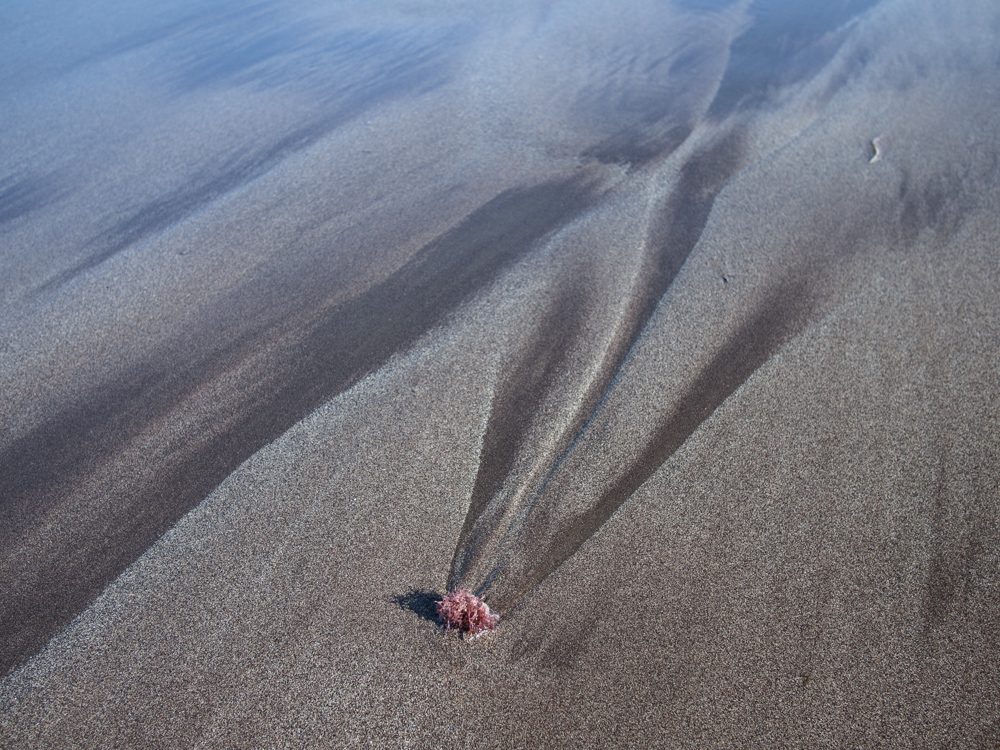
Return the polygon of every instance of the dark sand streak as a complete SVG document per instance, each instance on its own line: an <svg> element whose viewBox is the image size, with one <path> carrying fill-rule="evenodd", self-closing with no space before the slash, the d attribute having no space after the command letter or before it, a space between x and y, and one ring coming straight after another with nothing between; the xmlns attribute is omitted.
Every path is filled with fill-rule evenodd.
<svg viewBox="0 0 1000 750"><path fill-rule="evenodd" d="M767 103L768 97L780 88L802 83L820 71L839 49L845 37L833 33L877 4L878 0L833 0L819 4L807 3L791 4L782 0L759 0L752 4L749 12L754 22L732 43L730 63L708 115L713 119L721 121L739 110L756 108Z"/></svg>
<svg viewBox="0 0 1000 750"><path fill-rule="evenodd" d="M220 164L207 167L192 176L184 186L146 203L98 234L84 250L84 257L47 279L33 291L37 294L56 291L68 282L143 241L207 210L212 204L268 174L288 158L298 154L380 103L403 96L415 97L428 92L447 81L447 67L441 46L451 35L445 35L417 43L407 39L391 39L387 53L383 41L345 32L334 36L321 51L313 51L323 63L343 72L343 76L331 76L337 84L306 83L312 97L325 103L321 113L264 146L235 152ZM264 65L280 54L302 54L303 41L292 35L288 40L281 37L261 49L260 43L244 40L244 44L225 43L220 51L207 40L202 40L191 53L192 58L177 74L186 89L220 82L280 85L286 82L280 71ZM3 218L0 193L0 222Z"/></svg>
<svg viewBox="0 0 1000 750"><path fill-rule="evenodd" d="M800 283L791 282L779 286L769 294L754 315L745 322L701 372L688 391L678 399L678 406L650 439L636 460L620 477L587 511L545 537L544 556L537 558L526 580L514 591L507 590L503 605L508 606L551 574L602 527L607 521L685 442L714 412L786 343L802 329L807 321L810 302L806 290ZM533 531L550 528L544 517L525 530L530 540Z"/></svg>
<svg viewBox="0 0 1000 750"><path fill-rule="evenodd" d="M566 366L572 345L583 333L584 313L589 303L584 289L568 285L556 294L525 346L502 375L491 403L489 418L483 440L480 462L468 509L451 564L448 588L453 589L459 584L462 576L489 551L488 537L508 509L504 507L493 507L488 521L484 522L483 516L489 509L489 504L502 489L519 453L525 446L526 433L537 418L538 410L552 385Z"/></svg>
<svg viewBox="0 0 1000 750"><path fill-rule="evenodd" d="M28 581L0 570L5 589L0 600L0 630L8 635L0 649L0 671L10 671L43 645L147 547L254 452L277 437L320 404L343 391L402 351L534 246L543 237L585 209L597 197L598 185L586 174L500 194L422 250L413 259L363 295L322 312L312 327L285 357L274 357L268 381L275 390L241 394L237 406L216 415L219 432L192 435L181 455L162 456L155 481L138 493L126 486L127 475L102 487L104 497L116 500L104 506L104 516L89 520L103 532L86 537L88 546L71 551L57 546L47 550L45 563L38 552ZM3 517L0 529L12 545L7 553L15 559L18 536L9 530L42 520L47 509L73 503L77 480L65 485L66 475L78 469L83 483L89 470L118 453L124 442L167 411L171 422L183 420L185 410L176 407L187 390L228 374L209 358L198 372L182 367L189 375L173 378L167 373L133 373L123 384L108 384L91 404L60 414L4 451L0 465Z"/></svg>
<svg viewBox="0 0 1000 750"><path fill-rule="evenodd" d="M308 147L341 124L341 117L298 129L256 153L235 155L218 168L208 169L192 178L191 184L154 200L139 208L130 216L104 231L90 243L92 250L83 259L44 282L34 292L39 293L56 290L79 275L99 266L112 257L154 235L170 228L204 210L230 193L248 185L266 174L285 159Z"/></svg>
<svg viewBox="0 0 1000 750"><path fill-rule="evenodd" d="M718 193L742 163L742 141L738 127L687 162L661 220L651 228L651 242L658 250L651 255L623 327L607 351L600 368L601 376L592 384L569 430L559 439L557 451L537 488L528 492L526 503L510 526L501 520L514 514L511 508L496 509L485 518L484 485L499 488L498 472L512 461L510 437L503 440L500 455L494 459L493 415L485 440L480 473L490 477L481 484L478 477L473 499L456 548L448 579L449 588L476 574L471 565L489 551L483 541L491 535L535 535L539 558L531 561L528 580L512 585L506 580L498 592L493 585L504 577L509 562L502 559L473 586L481 593L488 592L497 606L509 607L559 565L593 534L642 482L634 486L625 478L609 495L602 498L570 530L561 529L547 542L537 540L537 534L548 534L546 494L550 484L584 436L613 387L623 365L659 303L701 236ZM804 19L789 13L785 3L757 2L750 9L755 21L731 46L729 63L709 110L709 117L720 121L743 109L760 106L776 88L807 80L825 65L841 45L843 37L830 34L873 5L878 0L845 0L825 6L820 13L809 8ZM659 120L669 112L649 111L642 125L622 130L583 154L602 162L617 162L636 167L670 155L686 141L692 129L687 125L675 125L664 130ZM525 405L496 401L491 408L519 412ZM669 449L657 466L680 446L666 440ZM677 66L696 65L697 59L680 58ZM540 393L530 398L530 403L540 403ZM716 10L718 5L712 4L702 10ZM643 477L642 468L632 471ZM785 40L776 46L775 37ZM519 391L514 398L526 398Z"/></svg>
<svg viewBox="0 0 1000 750"><path fill-rule="evenodd" d="M0 179L0 225L22 217L55 201L62 195L63 191L55 186L55 181L49 176L39 176L32 175L24 177L9 177Z"/></svg>
<svg viewBox="0 0 1000 750"><path fill-rule="evenodd" d="M505 386L494 401L473 497L455 552L449 576L450 589L474 572L471 567L490 550L484 542L488 536L517 534L534 523L531 516L545 502L547 488L583 438L608 397L624 365L660 303L701 237L717 195L742 163L741 137L736 131L696 153L682 169L680 178L663 212L650 226L647 254L638 277L638 284L618 331L605 352L597 376L589 386L571 424L562 433L551 456L542 457L541 479L535 473L527 480L538 484L528 491L525 508L497 508L482 519L486 505L485 492L497 493L513 461L517 441L509 434L498 437L496 424L503 424L509 433L509 418L523 424L522 414L530 414L542 401L549 384L544 380ZM532 349L509 377L516 384L523 379L538 353ZM505 566L502 562L474 585L479 592L487 591ZM545 337L572 336L564 330L556 329L536 334ZM583 302L581 295L563 296L564 303L577 306ZM581 312L568 310L554 321L579 317ZM516 515L513 526L504 525L503 519ZM541 326L552 325L550 320L542 319ZM503 606L509 605L509 597L504 597ZM518 597L528 588L518 588Z"/></svg>

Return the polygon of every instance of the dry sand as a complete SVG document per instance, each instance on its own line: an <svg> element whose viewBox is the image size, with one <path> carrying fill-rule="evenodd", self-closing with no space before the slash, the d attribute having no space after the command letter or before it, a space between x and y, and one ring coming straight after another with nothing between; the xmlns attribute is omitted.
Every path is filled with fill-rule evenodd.
<svg viewBox="0 0 1000 750"><path fill-rule="evenodd" d="M1000 747L1000 57L1000 8L991 0L797 3L509 3L494 7L401 1L250 8L176 2L149 10L95 6L54 19L42 5L14 2L0 31L0 208L0 393L0 747ZM496 634L470 642L442 634L433 620L433 599L458 583L479 589L503 617Z"/></svg>

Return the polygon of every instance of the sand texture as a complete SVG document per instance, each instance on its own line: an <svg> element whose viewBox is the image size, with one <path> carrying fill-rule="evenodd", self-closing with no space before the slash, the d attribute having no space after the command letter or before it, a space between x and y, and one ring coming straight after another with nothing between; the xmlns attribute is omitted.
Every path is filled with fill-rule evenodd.
<svg viewBox="0 0 1000 750"><path fill-rule="evenodd" d="M203 2L54 4L11 0L0 14L0 748L557 747L1000 748L1000 6L993 0L505 2ZM470 642L437 627L433 601L459 584L479 591L502 617L496 632Z"/></svg>

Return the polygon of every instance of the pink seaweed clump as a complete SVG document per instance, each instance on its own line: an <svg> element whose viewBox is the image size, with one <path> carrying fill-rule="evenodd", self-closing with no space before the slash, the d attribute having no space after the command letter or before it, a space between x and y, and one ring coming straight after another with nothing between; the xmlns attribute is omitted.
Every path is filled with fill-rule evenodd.
<svg viewBox="0 0 1000 750"><path fill-rule="evenodd" d="M480 635L486 632L494 630L499 619L499 615L492 612L486 603L467 589L461 588L446 594L443 599L436 604L437 612L447 630L457 629L473 635Z"/></svg>

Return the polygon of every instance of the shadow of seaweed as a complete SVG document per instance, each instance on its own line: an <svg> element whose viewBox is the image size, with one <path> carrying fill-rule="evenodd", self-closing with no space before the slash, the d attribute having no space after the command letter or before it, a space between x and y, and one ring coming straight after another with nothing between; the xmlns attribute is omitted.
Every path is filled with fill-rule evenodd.
<svg viewBox="0 0 1000 750"><path fill-rule="evenodd" d="M442 594L436 591L419 589L410 589L409 591L394 596L391 601L399 608L413 613L420 619L436 624L440 623L435 604L442 599Z"/></svg>

